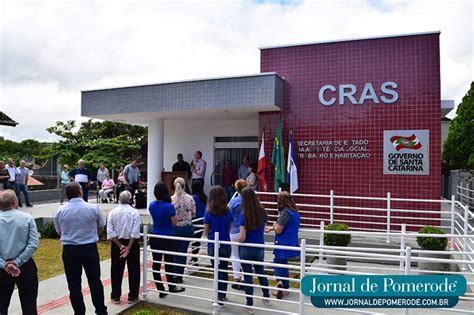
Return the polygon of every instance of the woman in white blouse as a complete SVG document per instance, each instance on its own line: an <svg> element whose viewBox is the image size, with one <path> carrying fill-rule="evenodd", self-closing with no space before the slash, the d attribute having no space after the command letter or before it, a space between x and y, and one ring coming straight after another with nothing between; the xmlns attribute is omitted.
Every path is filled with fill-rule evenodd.
<svg viewBox="0 0 474 315"><path fill-rule="evenodd" d="M176 211L177 223L174 229L174 235L180 237L194 238L194 230L192 222L192 218L195 216L196 210L195 202L192 196L185 192L186 183L184 179L180 177L177 177L174 182L175 192L171 199ZM185 256L175 255L174 263L179 265L175 266L175 273L181 275L184 273L187 257ZM182 253L187 253L190 241L176 241L176 251ZM176 276L176 283L182 283L182 276Z"/></svg>

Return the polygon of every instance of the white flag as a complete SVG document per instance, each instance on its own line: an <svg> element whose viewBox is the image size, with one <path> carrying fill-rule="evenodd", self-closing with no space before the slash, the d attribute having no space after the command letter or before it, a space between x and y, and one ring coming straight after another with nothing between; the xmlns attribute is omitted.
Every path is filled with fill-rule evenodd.
<svg viewBox="0 0 474 315"><path fill-rule="evenodd" d="M287 174L287 182L290 186L290 193L294 193L299 188L298 184L297 169L295 161L293 132L290 134L289 149L288 153Z"/></svg>

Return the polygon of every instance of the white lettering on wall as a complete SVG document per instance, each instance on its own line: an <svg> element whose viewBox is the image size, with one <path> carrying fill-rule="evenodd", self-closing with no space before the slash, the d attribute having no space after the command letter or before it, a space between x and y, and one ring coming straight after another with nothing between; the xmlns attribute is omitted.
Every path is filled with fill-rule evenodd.
<svg viewBox="0 0 474 315"><path fill-rule="evenodd" d="M388 104L395 103L398 99L398 93L393 89L395 89L399 86L394 82L385 82L381 85L381 89L382 93L391 95L392 97L393 98L389 99L384 96L381 96L382 103L383 102ZM393 88L391 89L387 88L389 87Z"/></svg>
<svg viewBox="0 0 474 315"><path fill-rule="evenodd" d="M324 98L324 94L326 90L329 90L335 93L336 89L333 85L326 85L322 87L319 92L319 99L321 103L322 104L328 106L332 105L336 102L336 98L334 97L333 97L328 101Z"/></svg>
<svg viewBox="0 0 474 315"><path fill-rule="evenodd" d="M347 97L352 104L356 104L356 100L354 97L355 94L357 90L356 86L352 84L342 84L340 85L339 86L339 105L343 105L344 103L344 99ZM348 88L351 91L347 91Z"/></svg>
<svg viewBox="0 0 474 315"><path fill-rule="evenodd" d="M339 105L343 105L346 100L355 105L361 105L368 101L372 101L375 105L381 102L385 104L394 104L398 99L398 93L396 90L398 87L397 83L390 81L386 81L380 87L380 95L377 94L372 83L366 83L357 101L357 87L353 84L340 84L337 88L333 85L328 84L321 87L319 91L319 101L322 105L329 106L334 105L337 100Z"/></svg>

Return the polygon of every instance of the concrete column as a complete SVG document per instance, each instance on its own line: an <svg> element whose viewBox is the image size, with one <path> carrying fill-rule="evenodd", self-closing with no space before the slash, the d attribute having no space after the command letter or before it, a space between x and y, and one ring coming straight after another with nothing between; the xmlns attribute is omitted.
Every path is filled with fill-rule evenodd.
<svg viewBox="0 0 474 315"><path fill-rule="evenodd" d="M153 190L156 183L161 180L161 173L163 169L164 136L164 122L163 118L157 118L149 122L148 127L148 147L147 162L148 166L147 173L147 183L148 187L147 198L148 205L156 199L153 194Z"/></svg>

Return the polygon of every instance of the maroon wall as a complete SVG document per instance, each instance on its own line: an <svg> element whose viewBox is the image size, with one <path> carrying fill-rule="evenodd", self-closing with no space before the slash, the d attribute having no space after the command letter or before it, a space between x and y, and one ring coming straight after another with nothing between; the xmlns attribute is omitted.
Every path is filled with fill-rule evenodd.
<svg viewBox="0 0 474 315"><path fill-rule="evenodd" d="M364 139L369 141L368 148L371 158L297 158L300 193L327 194L332 188L336 195L384 197L389 191L394 198L440 199L441 154L440 133L440 68L439 33L431 34L394 37L261 49L261 72L276 72L285 78L285 108L281 115L284 128L285 157L290 129L294 131L295 141L308 140L330 141L349 139ZM396 175L383 173L384 130L429 130L429 175ZM397 83L398 101L391 104L375 104L371 99L360 105L352 105L346 97L344 104L327 106L321 104L318 97L320 88L328 83L336 87L342 84L352 83L357 86L356 101L367 82L372 83L380 99L382 82L392 81ZM267 156L271 153L279 113L259 113L260 134L265 131ZM439 204L417 203L393 203L394 208L439 210ZM416 220L410 222L422 225L437 222L432 220ZM273 170L268 173L267 181L273 188ZM365 201L350 201L347 205L368 205ZM369 217L363 221L384 222L382 218ZM329 99L337 94L327 90L324 98ZM374 202L371 206L385 207L384 202ZM413 217L438 217L411 213ZM341 215L335 220L343 220L349 218ZM371 227L362 223L359 227Z"/></svg>

